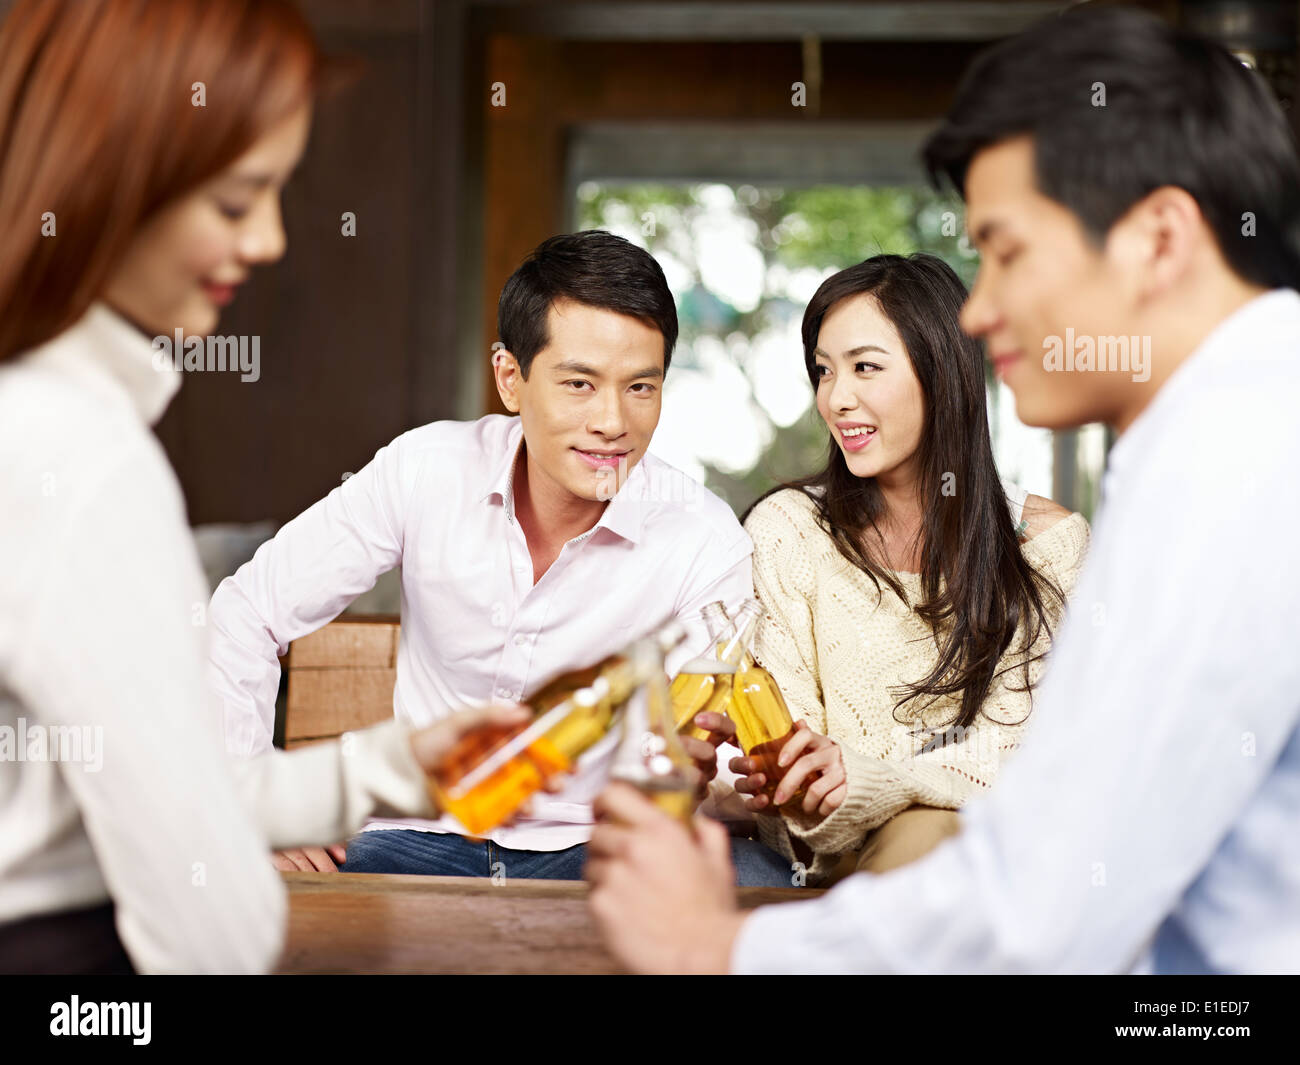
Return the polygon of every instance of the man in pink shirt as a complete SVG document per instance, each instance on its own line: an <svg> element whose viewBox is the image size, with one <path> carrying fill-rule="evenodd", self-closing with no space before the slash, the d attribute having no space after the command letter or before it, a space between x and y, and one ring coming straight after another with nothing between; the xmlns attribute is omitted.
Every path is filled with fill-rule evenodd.
<svg viewBox="0 0 1300 1065"><path fill-rule="evenodd" d="M398 718L424 724L469 705L516 702L561 672L591 664L675 618L687 627L688 639L668 658L669 673L709 643L700 610L717 599L733 610L752 593L749 540L726 503L649 452L678 326L673 300L659 265L647 252L610 233L592 231L554 237L540 245L504 286L497 313L501 343L492 358L502 404L519 416L490 415L473 422L440 421L413 429L380 450L369 464L283 528L214 593L211 605L211 678L224 707L227 747L237 756L252 757L271 747L280 655L291 641L330 621L387 570L402 566L402 625L393 708ZM346 846L279 853L278 867L308 869L352 871L578 879L592 825L591 802L602 786L617 737L610 734L587 754L563 792L538 797L518 821L471 841L456 820L373 822ZM751 840L735 841L741 883L790 884L792 874L783 859ZM714 745L695 740L692 751L707 779L717 771Z"/></svg>

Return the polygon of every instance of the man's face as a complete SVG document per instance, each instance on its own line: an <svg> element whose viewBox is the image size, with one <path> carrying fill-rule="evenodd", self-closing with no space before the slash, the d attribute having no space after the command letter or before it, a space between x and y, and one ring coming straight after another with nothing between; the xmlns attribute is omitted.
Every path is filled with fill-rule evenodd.
<svg viewBox="0 0 1300 1065"><path fill-rule="evenodd" d="M977 279L960 317L963 330L984 340L995 372L1015 394L1017 416L1028 425L1061 428L1112 419L1135 379L1132 371L1081 369L1072 356L1090 344L1108 349L1140 329L1132 257L1124 236L1122 221L1113 227L1101 252L1090 244L1075 214L1042 194L1035 187L1033 141L1025 135L980 150L973 158L966 180L967 230L982 256ZM1129 361L1140 356L1141 337Z"/></svg>
<svg viewBox="0 0 1300 1065"><path fill-rule="evenodd" d="M548 489L587 501L609 501L645 453L660 416L664 373L664 339L657 327L625 314L565 300L554 302L548 313L548 344L533 358L527 380L523 379L512 356L503 359L497 375L499 391L508 410L520 413L528 457L531 490ZM538 473L548 484L532 483Z"/></svg>

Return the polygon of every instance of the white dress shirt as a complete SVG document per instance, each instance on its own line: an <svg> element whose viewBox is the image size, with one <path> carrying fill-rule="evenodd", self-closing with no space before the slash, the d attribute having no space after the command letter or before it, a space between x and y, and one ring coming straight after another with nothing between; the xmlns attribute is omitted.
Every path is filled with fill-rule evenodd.
<svg viewBox="0 0 1300 1065"><path fill-rule="evenodd" d="M282 948L287 907L284 887L268 856L268 848L330 842L358 828L372 812L433 814L405 727L396 724L356 733L348 758L336 744L246 761L228 760L221 748L221 718L205 683L207 592L176 479L150 429L180 384L174 369L154 367L150 341L102 304L95 306L79 322L49 342L0 367L0 751L0 924L115 901L117 931L138 972L257 972L272 968Z"/></svg>
<svg viewBox="0 0 1300 1065"><path fill-rule="evenodd" d="M710 645L701 610L709 601L722 600L733 612L752 593L751 542L726 503L653 454L642 456L592 529L569 541L536 585L527 541L515 516L512 478L523 435L520 418L492 414L473 422L440 421L411 430L379 450L371 462L285 526L215 592L211 604L211 678L225 709L227 746L234 755L253 755L271 747L280 656L291 642L331 620L387 570L402 566L402 621L393 709L399 719L422 726L465 706L518 700L561 672L589 665L675 618L688 627L688 639L667 658L669 673ZM589 751L563 792L539 796L515 824L486 834L501 846L540 851L559 850L588 840L592 827L591 801L604 785L617 734L611 734ZM449 814L436 821L374 821L368 827L465 832Z"/></svg>
<svg viewBox="0 0 1300 1065"><path fill-rule="evenodd" d="M1295 614L1300 597L1300 556L1293 541L1300 524L1300 489L1295 467L1300 447L1300 294L1280 288L1257 298L1221 322L1170 379L1113 448L1091 550L1041 689L1036 729L991 792L963 808L961 832L917 863L883 875L856 874L818 900L760 909L746 921L732 951L732 969L741 972L937 972L1300 971L1300 665Z"/></svg>

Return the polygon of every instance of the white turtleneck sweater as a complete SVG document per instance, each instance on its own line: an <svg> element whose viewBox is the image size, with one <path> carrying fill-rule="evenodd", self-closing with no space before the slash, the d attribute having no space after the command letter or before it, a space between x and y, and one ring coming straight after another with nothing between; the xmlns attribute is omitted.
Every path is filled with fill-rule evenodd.
<svg viewBox="0 0 1300 1065"><path fill-rule="evenodd" d="M245 972L271 969L282 949L287 907L284 887L269 858L269 848L338 841L357 830L372 813L433 816L406 727L396 722L352 735L346 749L335 743L232 765L223 753L222 722L205 681L207 594L178 483L151 429L180 385L178 372L154 355L150 340L102 304L63 334L0 367L0 686L0 924L114 900L118 932L138 972Z"/></svg>

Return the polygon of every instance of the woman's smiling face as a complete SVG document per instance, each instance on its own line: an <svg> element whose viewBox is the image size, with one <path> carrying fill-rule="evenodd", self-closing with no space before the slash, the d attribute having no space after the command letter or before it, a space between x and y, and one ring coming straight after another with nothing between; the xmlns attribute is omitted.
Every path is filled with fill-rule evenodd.
<svg viewBox="0 0 1300 1065"><path fill-rule="evenodd" d="M904 345L895 327L870 294L864 293L844 299L832 306L822 321L814 354L818 379L816 397L818 410L840 448L850 472L861 478L901 475L906 478L915 477L915 461L924 426L925 408L923 391Z"/></svg>
<svg viewBox="0 0 1300 1065"><path fill-rule="evenodd" d="M215 329L222 307L229 303L255 266L276 261L284 254L286 243L280 212L280 193L304 151L311 120L311 105L304 105L266 133L226 169L157 212L141 229L106 288L105 300L142 328L167 336L180 327L188 335L207 335Z"/></svg>

